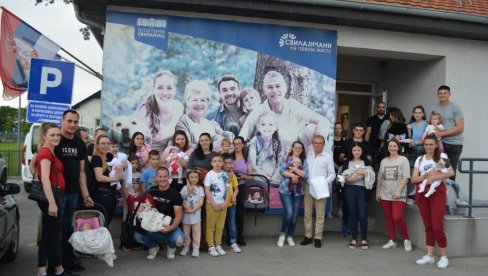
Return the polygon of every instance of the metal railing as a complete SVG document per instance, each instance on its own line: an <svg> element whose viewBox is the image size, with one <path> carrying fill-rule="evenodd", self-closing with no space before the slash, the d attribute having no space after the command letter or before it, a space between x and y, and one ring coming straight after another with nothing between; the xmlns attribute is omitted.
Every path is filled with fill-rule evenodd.
<svg viewBox="0 0 488 276"><path fill-rule="evenodd" d="M18 157L19 155L19 151L17 150L12 150L8 149L10 150L0 150L1 155L2 153L2 159L6 160L8 172L8 176L20 176L21 162Z"/></svg>
<svg viewBox="0 0 488 276"><path fill-rule="evenodd" d="M472 218L472 208L488 208L488 204L473 204L473 178L474 174L488 174L488 170L474 170L474 162L488 162L488 158L460 158L458 166L459 172L464 173L469 173L469 184L468 201L468 205L464 204L458 205L458 208L468 208L468 213L466 217ZM469 169L463 169L463 162L469 162Z"/></svg>

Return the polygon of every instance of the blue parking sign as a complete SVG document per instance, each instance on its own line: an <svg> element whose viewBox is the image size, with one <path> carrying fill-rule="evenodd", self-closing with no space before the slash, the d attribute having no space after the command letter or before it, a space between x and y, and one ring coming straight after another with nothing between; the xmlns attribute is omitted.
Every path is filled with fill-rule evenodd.
<svg viewBox="0 0 488 276"><path fill-rule="evenodd" d="M74 79L74 63L61 61L48 60L32 58L31 61L28 90L28 101L37 101L68 104L71 105L72 99L72 94Z"/></svg>

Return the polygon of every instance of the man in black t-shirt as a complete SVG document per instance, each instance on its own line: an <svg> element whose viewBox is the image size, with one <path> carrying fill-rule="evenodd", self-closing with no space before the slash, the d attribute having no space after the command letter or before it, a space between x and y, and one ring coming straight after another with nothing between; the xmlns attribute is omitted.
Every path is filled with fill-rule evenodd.
<svg viewBox="0 0 488 276"><path fill-rule="evenodd" d="M387 119L386 112L386 104L383 102L378 102L376 106L378 112L367 120L367 125L365 137L365 140L369 142L371 146L372 151L372 155L375 156L379 150L379 145L380 147L381 141L378 137L381 125Z"/></svg>
<svg viewBox="0 0 488 276"><path fill-rule="evenodd" d="M166 255L167 259L175 259L176 246L182 246L185 238L183 231L178 227L182 220L183 210L183 201L179 192L173 188L170 187L170 178L168 169L164 167L159 167L153 180L155 184L149 191L154 201L156 209L161 213L172 218L170 225L162 229L158 232L135 232L134 235L135 240L149 249L149 253L146 259L154 260L159 252L159 247L156 241L163 240L168 242L167 254Z"/></svg>
<svg viewBox="0 0 488 276"><path fill-rule="evenodd" d="M365 151L365 153L364 153L369 160L372 161L372 151L371 146L369 142L364 140L363 137L365 130L364 125L361 123L356 123L353 130L353 137L345 141L346 146L343 148L345 148L345 152L343 152L346 158L351 158L351 156L349 156L351 153L352 148L356 142L361 144L361 145Z"/></svg>
<svg viewBox="0 0 488 276"><path fill-rule="evenodd" d="M75 136L78 127L79 115L75 110L68 110L63 113L61 131L61 139L59 145L54 150L55 155L61 160L64 166L65 190L64 194L60 200L60 209L63 213L63 231L62 237L63 267L69 271L83 271L84 269L81 265L80 261L74 256L72 248L68 242L71 233L72 217L79 200L79 194L81 191L82 200L86 207L93 207L93 201L88 192L85 170L86 147L83 141L79 138Z"/></svg>

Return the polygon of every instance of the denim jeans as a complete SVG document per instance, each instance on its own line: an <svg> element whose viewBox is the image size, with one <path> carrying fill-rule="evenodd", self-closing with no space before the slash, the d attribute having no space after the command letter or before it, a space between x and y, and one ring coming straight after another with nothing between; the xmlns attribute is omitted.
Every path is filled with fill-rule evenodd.
<svg viewBox="0 0 488 276"><path fill-rule="evenodd" d="M74 259L73 249L71 245L68 241L71 235L72 231L72 217L75 210L78 204L78 193L73 194L64 194L60 198L59 207L62 214L62 236L61 241L63 264Z"/></svg>
<svg viewBox="0 0 488 276"><path fill-rule="evenodd" d="M281 234L286 234L289 236L293 236L297 222L298 212L301 204L304 198L303 194L302 196L297 196L293 193L289 194L291 195L280 193L280 197L284 212L283 217L281 229Z"/></svg>
<svg viewBox="0 0 488 276"><path fill-rule="evenodd" d="M227 232L229 236L230 244L233 244L237 242L237 237L236 220L236 207L234 204L233 206L229 206L227 209L226 222L225 221L226 225Z"/></svg>
<svg viewBox="0 0 488 276"><path fill-rule="evenodd" d="M177 246L182 246L184 241L184 234L180 227L177 227L175 230L169 233L155 232L149 232L142 234L138 232L134 232L134 239L139 243L143 245L148 248L153 248L157 246L157 241L166 241L169 247L173 249Z"/></svg>
<svg viewBox="0 0 488 276"><path fill-rule="evenodd" d="M361 228L361 240L367 240L367 234L368 212L368 205L365 199L365 194L366 190L364 186L349 185L345 185L343 190L345 194L346 202L348 207L349 219L349 226L351 234L352 240L357 240L358 226L358 220Z"/></svg>

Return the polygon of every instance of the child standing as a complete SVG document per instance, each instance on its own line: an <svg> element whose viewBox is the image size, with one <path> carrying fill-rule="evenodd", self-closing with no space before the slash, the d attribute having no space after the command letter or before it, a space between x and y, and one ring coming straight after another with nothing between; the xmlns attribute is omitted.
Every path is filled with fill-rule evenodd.
<svg viewBox="0 0 488 276"><path fill-rule="evenodd" d="M236 206L238 191L238 181L236 176L233 171L234 164L233 163L232 156L228 153L224 153L223 156L224 165L223 166L223 170L227 173L227 177L231 180L230 189L229 188L230 193L229 197L230 199L227 210L226 219L225 223L228 235L229 240L231 245L231 249L237 253L243 252L242 251L237 244L237 232L235 216L236 214Z"/></svg>
<svg viewBox="0 0 488 276"><path fill-rule="evenodd" d="M222 170L223 166L223 158L221 154L217 154L212 157L211 166L212 164L212 170L207 173L204 180L205 193L207 200L206 207L206 238L209 248L209 255L214 256L225 255L226 253L221 246L222 235L226 216L227 208L230 198L230 178L228 178L226 173Z"/></svg>
<svg viewBox="0 0 488 276"><path fill-rule="evenodd" d="M445 128L442 124L442 118L441 114L435 111L433 111L429 119L429 124L426 128L423 134L422 139L423 141L427 135L435 134L437 130L438 131L444 131ZM439 148L440 152L444 152L442 143L441 138L437 138L438 140Z"/></svg>
<svg viewBox="0 0 488 276"><path fill-rule="evenodd" d="M141 184L140 188L142 193L150 189L151 186L153 186L153 181L160 163L160 156L158 151L156 150L151 150L148 155L149 159L149 162L147 162L151 165L143 171L141 177Z"/></svg>
<svg viewBox="0 0 488 276"><path fill-rule="evenodd" d="M183 207L184 211L182 220L183 226L183 231L185 234L185 241L184 246L180 253L181 256L185 256L189 252L189 248L191 241L190 232L192 232L193 244L192 257L198 257L199 253L201 232L201 207L203 206L205 194L203 188L198 184L199 176L199 171L195 170L190 170L186 177L187 181L187 185L183 187L180 193L183 200Z"/></svg>

